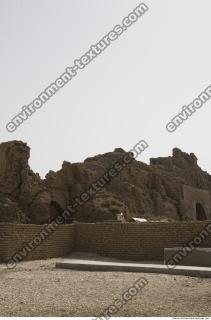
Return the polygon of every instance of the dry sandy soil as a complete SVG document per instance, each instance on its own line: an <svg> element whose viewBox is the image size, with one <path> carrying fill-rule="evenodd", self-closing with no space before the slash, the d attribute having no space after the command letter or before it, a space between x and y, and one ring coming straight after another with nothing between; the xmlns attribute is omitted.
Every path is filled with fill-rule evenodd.
<svg viewBox="0 0 211 320"><path fill-rule="evenodd" d="M141 292L121 308L115 316L207 316L211 316L211 279L204 279L180 276L118 272L90 272L55 269L55 263L61 259L46 260L20 263L14 270L8 270L2 264L0 267L0 316L97 316L110 306L117 299L141 277L145 277L149 283Z"/></svg>

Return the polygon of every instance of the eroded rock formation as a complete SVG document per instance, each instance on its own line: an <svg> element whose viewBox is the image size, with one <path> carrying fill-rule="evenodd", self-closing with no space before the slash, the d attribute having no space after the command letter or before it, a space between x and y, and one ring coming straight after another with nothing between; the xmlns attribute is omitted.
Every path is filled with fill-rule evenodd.
<svg viewBox="0 0 211 320"><path fill-rule="evenodd" d="M211 191L211 176L202 170L197 164L197 159L194 154L187 154L175 148L172 156L150 159L150 165L134 160L116 177L95 195L93 199L78 209L74 219L78 221L91 222L115 219L117 213L123 212L129 221L132 217L166 217L173 220L188 220L184 207L183 185L187 185L196 188ZM13 141L0 144L0 222L10 222L44 224L54 220L66 207L72 203L73 199L88 189L90 185L102 176L117 161L121 163L125 151L119 148L112 152L86 159L83 163L72 164L68 162L63 163L61 170L56 172L50 171L43 180L29 168L28 162L30 154L30 149L26 144L20 141ZM9 203L1 202L1 197L10 199Z"/></svg>

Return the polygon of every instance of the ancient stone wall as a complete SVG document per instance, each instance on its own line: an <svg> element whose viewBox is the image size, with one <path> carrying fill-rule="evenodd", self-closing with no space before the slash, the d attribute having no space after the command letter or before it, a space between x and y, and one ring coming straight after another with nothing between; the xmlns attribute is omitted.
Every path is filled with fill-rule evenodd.
<svg viewBox="0 0 211 320"><path fill-rule="evenodd" d="M121 259L135 260L139 261L144 260L152 261L159 260L163 260L163 254L164 248L169 247L181 246L190 241L200 233L207 224L203 222L189 222L159 223L143 223L139 224L131 223L98 223L65 225L61 225L57 231L50 235L47 241L45 241L27 256L28 260L44 259L56 257L62 257L74 251L90 252L105 256L113 257ZM23 248L25 244L30 242L33 238L36 235L43 229L43 225L28 225L6 224L0 224L0 262L6 262L16 253ZM205 247L211 247L211 226L209 235L202 245Z"/></svg>
<svg viewBox="0 0 211 320"><path fill-rule="evenodd" d="M185 212L184 213L184 215L188 216L191 220L197 220L196 208L196 204L199 203L202 205L205 211L207 219L211 221L211 194L210 190L205 190L197 188L194 188L190 186L184 185L183 188L183 195L184 199L181 202L181 211Z"/></svg>
<svg viewBox="0 0 211 320"><path fill-rule="evenodd" d="M86 252L92 252L104 256L108 256L128 260L146 260L150 261L163 260L164 256L164 248L182 246L194 238L208 223L197 222L171 223L158 223L142 223L138 224L128 223L108 223L86 224L76 224L76 238L74 250ZM211 226L209 236L203 244L204 247L211 247Z"/></svg>
<svg viewBox="0 0 211 320"><path fill-rule="evenodd" d="M0 144L0 198L8 197L17 208L15 216L12 212L12 208L8 208L7 212L0 207L0 222L13 222L17 215L17 223L22 221L33 224L48 224L64 211L66 207L94 184L98 191L85 205L79 207L73 219L79 222L100 222L108 220L114 220L117 213L124 213L127 221L131 221L131 217L142 217L148 219L154 218L158 221L165 218L169 221L176 221L190 219L195 220L194 214L190 202L183 202L183 184L195 188L199 192L190 192L197 198L201 194L211 190L211 176L200 168L197 163L196 155L183 152L177 148L173 149L172 156L167 157L151 158L150 165L134 160L127 166L123 166L123 158L127 153L119 148L107 153L88 158L82 163L71 163L64 161L61 169L56 172L50 171L44 180L30 169L28 162L30 155L30 148L24 143L20 141L12 141ZM117 163L121 170L107 182L103 181L103 175L111 169ZM206 206L209 205L206 199Z"/></svg>
<svg viewBox="0 0 211 320"><path fill-rule="evenodd" d="M0 262L6 262L17 253L26 245L30 243L43 229L44 225L37 225L15 224L6 224L0 223ZM31 260L44 259L56 257L61 257L66 255L73 250L74 242L74 225L61 225L57 230L49 235L44 241L28 254L26 256L23 260ZM23 250L23 256L25 253Z"/></svg>

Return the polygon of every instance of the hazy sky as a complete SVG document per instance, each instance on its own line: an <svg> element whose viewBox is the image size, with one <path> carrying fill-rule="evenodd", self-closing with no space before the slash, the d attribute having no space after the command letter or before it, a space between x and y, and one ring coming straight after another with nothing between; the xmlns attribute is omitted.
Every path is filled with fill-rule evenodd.
<svg viewBox="0 0 211 320"><path fill-rule="evenodd" d="M211 0L156 0L146 1L149 11L74 78L71 82L64 87L27 121L13 133L6 132L5 126L21 109L23 105L28 105L69 66L73 65L75 59L80 57L105 35L137 6L140 2L136 0L0 0L0 24L1 54L0 61L1 113L1 141L20 140L27 142L31 149L30 165L35 172L39 172L42 176L50 170L59 170L63 161L79 162L90 156L111 151L118 146L128 150L141 139L145 139L150 146L139 159L146 162L152 157L171 155L173 147L178 147L189 153L194 152L197 156L201 167L211 173L211 153L209 149L211 112L211 100L209 101L173 133L167 132L165 126L181 109L183 105L191 103L207 86L211 85L211 46L210 41L211 19Z"/></svg>

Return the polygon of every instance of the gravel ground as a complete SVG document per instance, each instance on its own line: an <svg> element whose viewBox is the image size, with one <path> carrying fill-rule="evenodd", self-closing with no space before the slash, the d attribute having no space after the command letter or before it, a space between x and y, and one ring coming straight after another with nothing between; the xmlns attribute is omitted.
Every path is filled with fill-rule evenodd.
<svg viewBox="0 0 211 320"><path fill-rule="evenodd" d="M61 259L44 260L20 263L14 270L9 270L0 265L0 316L97 316L110 306L117 299L141 277L145 277L149 283L144 289L115 314L115 316L196 316L211 316L211 279L192 278L192 277L137 273L117 272L95 272L55 269L55 263Z"/></svg>

